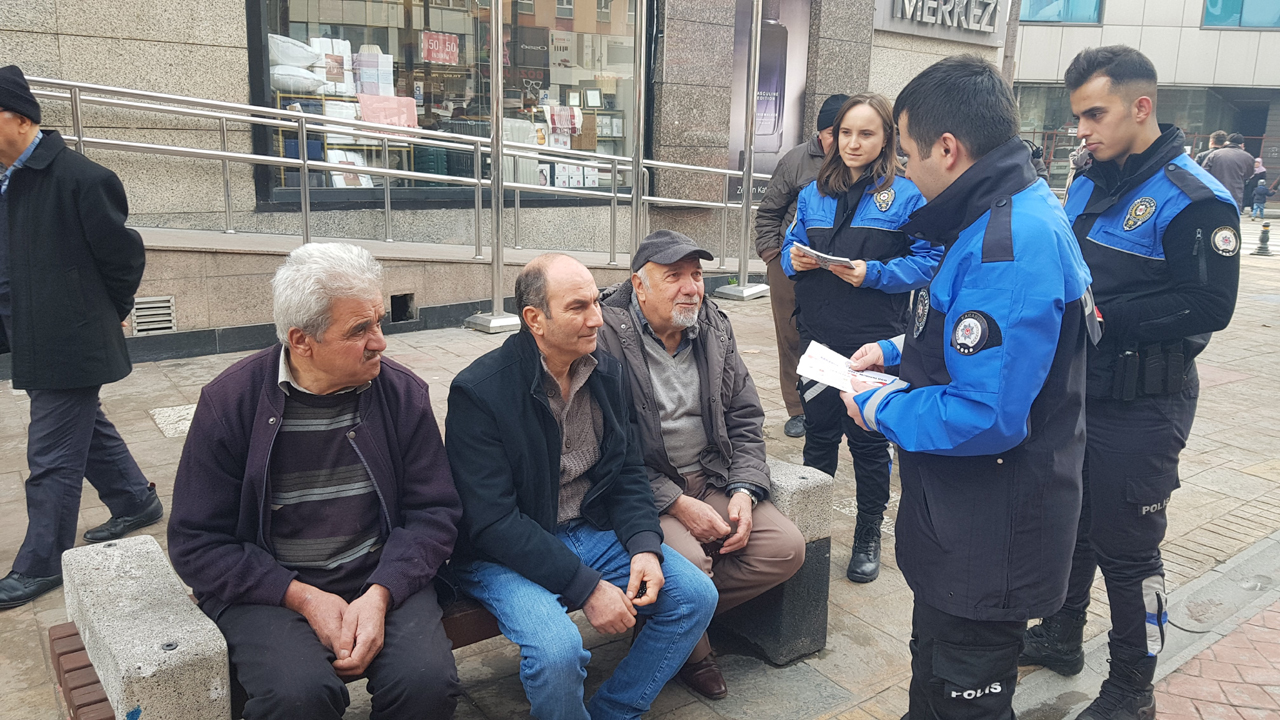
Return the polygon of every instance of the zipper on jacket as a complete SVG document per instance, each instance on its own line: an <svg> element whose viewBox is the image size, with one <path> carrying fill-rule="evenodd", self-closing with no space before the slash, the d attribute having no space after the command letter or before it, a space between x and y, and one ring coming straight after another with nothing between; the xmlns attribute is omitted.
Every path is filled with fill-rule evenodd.
<svg viewBox="0 0 1280 720"><path fill-rule="evenodd" d="M1203 229L1197 229L1195 244L1193 250L1193 255L1199 256L1199 285L1208 285L1207 268L1207 254L1204 249L1203 244Z"/></svg>
<svg viewBox="0 0 1280 720"><path fill-rule="evenodd" d="M365 458L352 437L347 437L348 441L359 458L369 477L371 483L378 497L382 513L384 523L387 533L386 538L389 538L391 531L391 521L389 512L382 492L378 484L377 480ZM350 432L354 432L356 428L362 427L362 423L354 427Z"/></svg>
<svg viewBox="0 0 1280 720"><path fill-rule="evenodd" d="M260 543L274 556L275 552L274 548L267 538L263 528L263 520L268 509L268 494L270 490L270 464L273 447L283 422L283 412L281 412L273 425L274 429L271 436L264 465L263 482L263 491L260 500L259 528L258 530Z"/></svg>

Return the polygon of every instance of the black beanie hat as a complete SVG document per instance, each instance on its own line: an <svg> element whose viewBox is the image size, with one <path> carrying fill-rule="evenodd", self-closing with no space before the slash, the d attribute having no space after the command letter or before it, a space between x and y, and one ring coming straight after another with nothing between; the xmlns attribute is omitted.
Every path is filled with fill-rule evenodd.
<svg viewBox="0 0 1280 720"><path fill-rule="evenodd" d="M33 123L40 124L41 112L40 106L30 89L23 73L15 64L0 68L0 110L7 110L30 119Z"/></svg>
<svg viewBox="0 0 1280 720"><path fill-rule="evenodd" d="M817 117L817 130L820 131L832 127L835 123L837 114L842 106L850 97L843 94L836 94L828 97L823 103Z"/></svg>

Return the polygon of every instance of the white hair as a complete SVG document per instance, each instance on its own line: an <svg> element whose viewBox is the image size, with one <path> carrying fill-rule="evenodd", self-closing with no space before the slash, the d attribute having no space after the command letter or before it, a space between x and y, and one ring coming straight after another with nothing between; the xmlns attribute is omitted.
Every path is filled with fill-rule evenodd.
<svg viewBox="0 0 1280 720"><path fill-rule="evenodd" d="M329 327L331 303L336 299L349 298L363 299L382 298L383 267L365 248L345 243L308 243L292 251L277 270L272 282L274 307L273 316L278 339L287 345L289 329L296 328L318 340Z"/></svg>

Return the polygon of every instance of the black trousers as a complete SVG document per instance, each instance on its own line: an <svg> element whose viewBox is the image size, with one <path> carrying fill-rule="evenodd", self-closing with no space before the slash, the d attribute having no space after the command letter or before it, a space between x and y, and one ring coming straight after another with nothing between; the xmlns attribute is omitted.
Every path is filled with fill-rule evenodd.
<svg viewBox="0 0 1280 720"><path fill-rule="evenodd" d="M233 683L241 685L248 698L243 711L244 720L327 720L341 718L350 701L347 689L332 667L335 655L323 646L303 616L284 607L261 605L232 605L215 621L227 639ZM449 641L443 630L442 613L434 588L429 585L386 615L384 646L366 671L372 702L371 720L432 720L452 718L461 691Z"/></svg>
<svg viewBox="0 0 1280 720"><path fill-rule="evenodd" d="M1129 402L1089 398L1086 408L1087 441L1085 462L1083 502L1065 608L1081 612L1088 607L1095 569L1101 569L1106 585L1112 620L1110 643L1154 655L1162 649L1167 618L1163 567L1159 547L1167 528L1166 507L1178 482L1178 460L1188 438L1195 412L1198 387L1194 385L1180 394L1139 398Z"/></svg>
<svg viewBox="0 0 1280 720"><path fill-rule="evenodd" d="M66 390L29 390L30 406L27 457L30 474L25 483L28 523L25 537L13 565L13 570L30 576L47 576L61 574L61 554L75 544L83 481L87 478L113 516L135 514L151 499L149 484L118 433L101 409L98 396L100 386Z"/></svg>
<svg viewBox="0 0 1280 720"><path fill-rule="evenodd" d="M862 429L849 416L837 389L819 385L811 380L801 379L799 387L805 418L805 441L803 453L804 464L832 475L837 471L840 440L845 437L854 463L858 512L872 515L883 515L890 497L891 462L888 439L882 434Z"/></svg>
<svg viewBox="0 0 1280 720"><path fill-rule="evenodd" d="M912 658L912 675L909 692L909 717L918 719L959 720L1013 720L1012 699L1018 677L1017 661L1026 624L1022 621L977 621L948 614L916 600L914 605L910 646Z"/></svg>

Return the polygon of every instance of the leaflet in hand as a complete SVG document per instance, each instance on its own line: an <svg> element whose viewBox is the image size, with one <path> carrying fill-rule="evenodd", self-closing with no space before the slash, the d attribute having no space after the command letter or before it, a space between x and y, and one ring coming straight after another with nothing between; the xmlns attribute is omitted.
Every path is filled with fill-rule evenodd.
<svg viewBox="0 0 1280 720"><path fill-rule="evenodd" d="M855 392L852 382L855 378L861 382L883 387L896 379L892 376L876 372L852 370L849 359L816 342L811 342L804 355L800 358L796 372L803 377L835 388L845 392Z"/></svg>
<svg viewBox="0 0 1280 720"><path fill-rule="evenodd" d="M814 259L822 269L829 269L831 266L854 267L854 261L848 258L833 256L817 251L810 247L796 242L792 247L797 248L801 253Z"/></svg>

